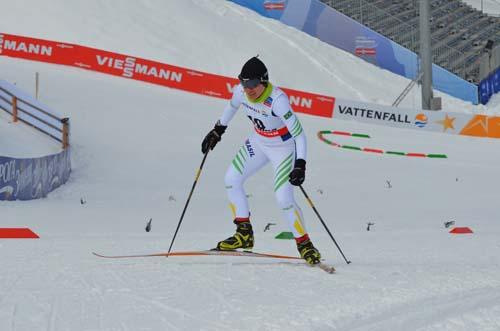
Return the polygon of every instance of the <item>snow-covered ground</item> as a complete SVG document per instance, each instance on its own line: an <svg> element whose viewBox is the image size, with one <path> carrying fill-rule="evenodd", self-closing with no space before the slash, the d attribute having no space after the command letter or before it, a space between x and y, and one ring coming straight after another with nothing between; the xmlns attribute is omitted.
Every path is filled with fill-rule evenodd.
<svg viewBox="0 0 500 331"><path fill-rule="evenodd" d="M61 144L51 138L32 128L19 122L13 124L11 115L0 109L0 156L5 156L21 158L38 157L59 152Z"/></svg>
<svg viewBox="0 0 500 331"><path fill-rule="evenodd" d="M0 227L29 227L42 237L37 240L0 240L0 330L370 330L500 330L500 225L497 221L499 140L425 133L301 116L309 144L307 179L304 186L351 263L347 265L298 190L297 199L303 209L310 234L327 262L337 265L335 276L298 264L263 259L202 257L105 260L94 257L92 251L111 254L162 252L168 248L201 159L200 142L221 113L226 101L71 68L0 57L0 76L28 91L33 90L34 72L42 74L40 100L72 119L73 172L68 183L50 194L46 199L24 202L0 202ZM21 0L1 5L8 11L22 12L33 21L27 23L7 15L0 20L0 31L83 44L235 77L244 61L258 52L270 69L271 80L283 86L346 98L390 104L407 83L405 79L374 67L288 27L221 0L133 1L86 1L81 3L53 0L50 4ZM222 177L233 156L252 128L242 113L234 119L219 146L210 152L174 246L174 250L207 249L234 232ZM294 241L273 239L277 233L287 230L272 196L270 167L264 169L246 184L256 236L256 251L296 255ZM401 151L448 154L448 159L420 159L374 155L332 148L315 138L318 130L338 130L369 134L373 138L357 141L348 137L331 136L340 143ZM476 107L443 95L444 108L470 112L500 113L500 100L497 95L487 107ZM473 228L473 235L450 235L443 222ZM421 104L417 91L406 101L408 106ZM13 147L1 135L0 154ZM148 219L153 218L151 232L143 231ZM267 223L278 224L263 232ZM2 114L0 121L12 126ZM366 232L367 222L376 223Z"/></svg>

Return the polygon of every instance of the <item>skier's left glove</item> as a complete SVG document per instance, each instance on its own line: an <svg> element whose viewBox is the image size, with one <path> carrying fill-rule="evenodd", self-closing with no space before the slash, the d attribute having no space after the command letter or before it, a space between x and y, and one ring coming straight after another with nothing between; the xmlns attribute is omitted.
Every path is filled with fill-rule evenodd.
<svg viewBox="0 0 500 331"><path fill-rule="evenodd" d="M225 131L227 127L220 124L219 120L215 125L213 129L207 134L202 143L201 149L203 154L207 153L209 149L210 150L214 150L213 149L217 143L221 140L221 137Z"/></svg>
<svg viewBox="0 0 500 331"><path fill-rule="evenodd" d="M289 176L289 180L291 184L295 186L299 186L303 183L305 179L306 161L302 159L297 159L295 162L294 168L291 172Z"/></svg>

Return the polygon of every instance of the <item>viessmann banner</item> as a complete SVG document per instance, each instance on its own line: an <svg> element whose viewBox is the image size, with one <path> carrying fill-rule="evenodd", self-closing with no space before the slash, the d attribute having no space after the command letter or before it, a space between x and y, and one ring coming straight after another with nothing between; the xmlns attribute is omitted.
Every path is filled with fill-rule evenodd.
<svg viewBox="0 0 500 331"><path fill-rule="evenodd" d="M122 54L66 43L6 34L0 34L0 55L71 66L122 77L160 85L219 98L228 99L232 96L232 88L238 83L238 79L208 73ZM331 117L334 99L330 97L291 89L282 88L289 96L291 104L297 112L324 117Z"/></svg>

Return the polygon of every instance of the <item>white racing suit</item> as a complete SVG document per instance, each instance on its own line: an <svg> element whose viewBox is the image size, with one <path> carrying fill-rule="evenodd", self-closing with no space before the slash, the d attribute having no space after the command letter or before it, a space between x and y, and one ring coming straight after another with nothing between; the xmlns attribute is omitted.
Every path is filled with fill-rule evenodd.
<svg viewBox="0 0 500 331"><path fill-rule="evenodd" d="M221 125L227 126L239 108L243 107L247 115L253 123L255 131L243 144L232 161L225 175L225 183L233 215L238 220L249 218L250 214L247 198L243 186L246 179L251 176L270 161L274 170L274 178L273 187L278 204L295 238L300 238L307 234L304 223L302 213L294 198L293 187L289 182L289 175L294 166L295 159L299 158L306 160L306 138L300 123L290 106L288 97L282 90L269 83L262 95L256 101L249 101L241 85L235 87L232 97L219 121Z"/></svg>

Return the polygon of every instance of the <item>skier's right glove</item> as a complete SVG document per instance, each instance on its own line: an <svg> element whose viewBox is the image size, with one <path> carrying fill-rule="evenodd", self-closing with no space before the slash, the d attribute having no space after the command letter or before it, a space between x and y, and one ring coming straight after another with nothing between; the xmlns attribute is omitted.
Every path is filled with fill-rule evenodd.
<svg viewBox="0 0 500 331"><path fill-rule="evenodd" d="M215 124L215 125L213 129L207 134L202 143L201 149L203 154L207 153L209 151L207 150L212 150L221 139L221 137L225 131L227 127L228 126L221 125L219 121Z"/></svg>

